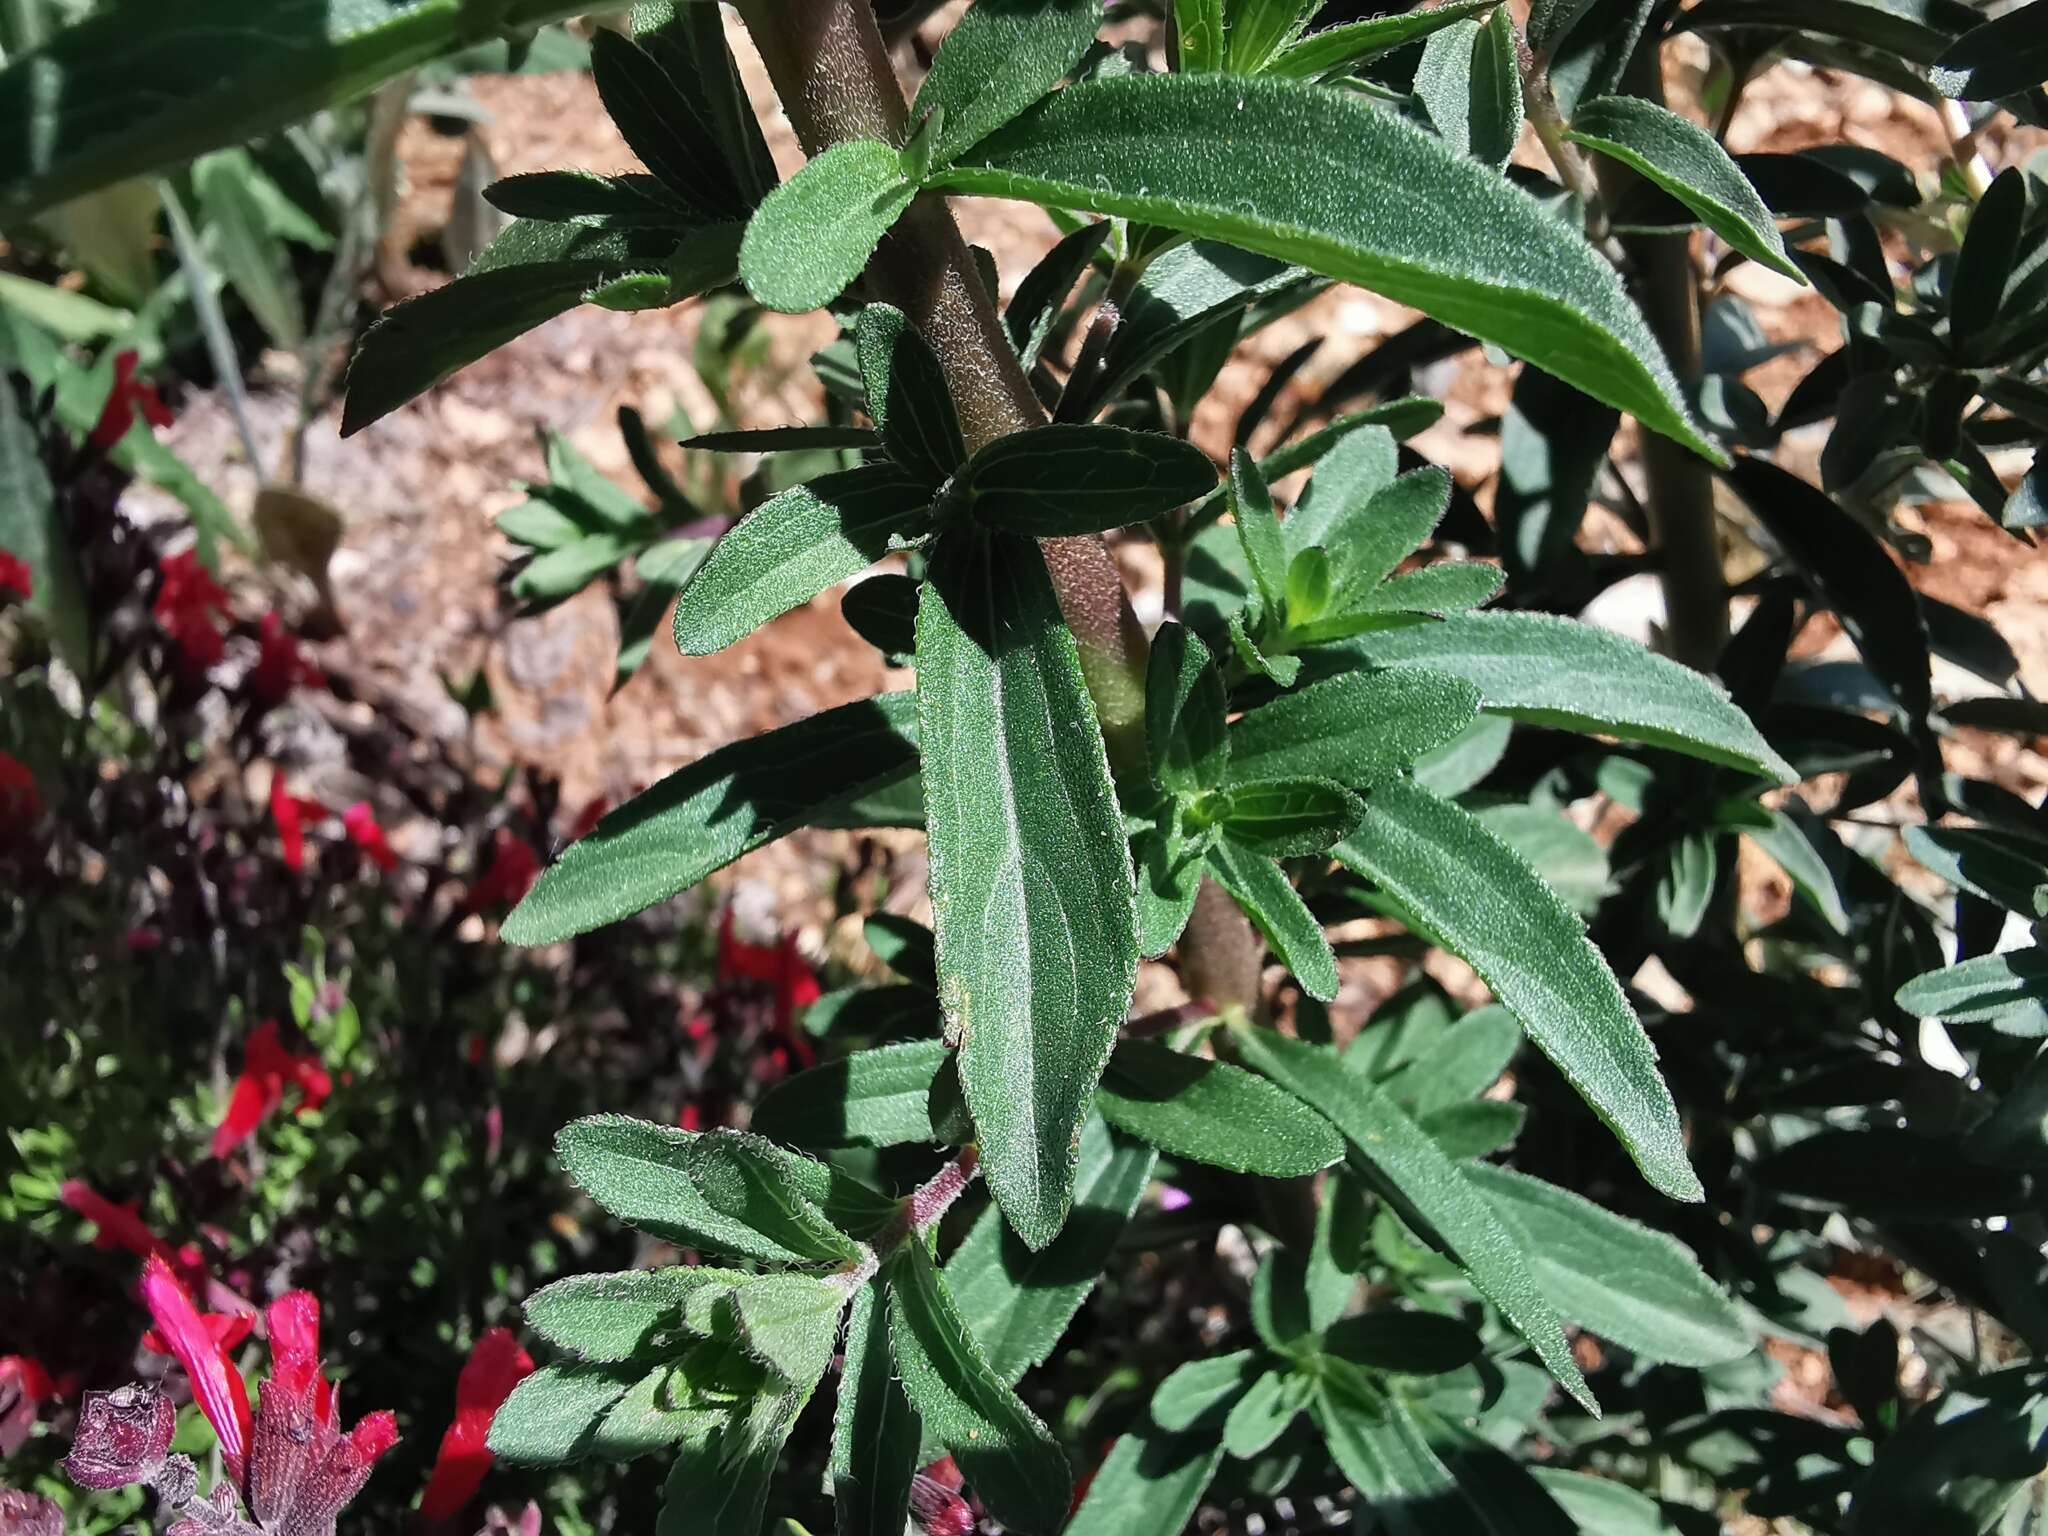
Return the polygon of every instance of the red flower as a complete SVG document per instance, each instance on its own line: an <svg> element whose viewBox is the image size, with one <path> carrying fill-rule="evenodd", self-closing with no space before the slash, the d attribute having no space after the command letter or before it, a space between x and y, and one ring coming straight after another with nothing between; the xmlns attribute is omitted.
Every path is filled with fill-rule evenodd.
<svg viewBox="0 0 2048 1536"><path fill-rule="evenodd" d="M257 1412L250 1413L246 1384L196 1310L184 1288L159 1258L145 1264L142 1293L157 1327L190 1377L195 1401L214 1428L228 1474L258 1524L266 1530L318 1536L333 1532L335 1518L366 1482L376 1460L397 1442L396 1420L388 1410L366 1415L345 1435L339 1430L335 1393L320 1368L318 1349L319 1303L309 1292L291 1292L272 1304L265 1315L272 1353L272 1374L259 1387Z"/></svg>
<svg viewBox="0 0 2048 1536"><path fill-rule="evenodd" d="M528 892L540 873L540 859L529 843L503 826L495 830L491 862L471 888L467 904L470 910L478 912L515 904Z"/></svg>
<svg viewBox="0 0 2048 1536"><path fill-rule="evenodd" d="M0 549L0 599L10 595L25 601L32 596L32 574L24 562L5 549Z"/></svg>
<svg viewBox="0 0 2048 1536"><path fill-rule="evenodd" d="M245 1141L280 1104L287 1085L299 1089L299 1113L323 1104L332 1091L332 1080L314 1055L291 1052L282 1043L277 1020L263 1020L251 1033L246 1044L243 1068L234 1085L227 1109L212 1138L211 1153L217 1159Z"/></svg>
<svg viewBox="0 0 2048 1536"><path fill-rule="evenodd" d="M4 751L0 751L0 850L26 844L35 825L42 815L44 807L33 775L26 765Z"/></svg>
<svg viewBox="0 0 2048 1536"><path fill-rule="evenodd" d="M731 908L721 917L717 967L718 981L749 980L765 983L773 989L776 1027L790 1038L792 1050L806 1067L815 1059L815 1052L794 1025L797 1014L823 995L819 982L800 955L793 935L785 935L776 946L759 946L738 938Z"/></svg>
<svg viewBox="0 0 2048 1536"><path fill-rule="evenodd" d="M387 874L395 873L400 862L390 846L369 802L359 800L343 813L343 823L348 836L361 852Z"/></svg>
<svg viewBox="0 0 2048 1536"><path fill-rule="evenodd" d="M161 583L153 608L155 618L172 641L178 653L179 670L187 681L196 685L203 680L208 669L221 660L225 650L225 637L219 622L228 615L228 596L191 551L165 557L161 564Z"/></svg>
<svg viewBox="0 0 2048 1536"><path fill-rule="evenodd" d="M471 1500L494 1459L487 1445L488 1430L495 1413L519 1382L534 1370L533 1361L508 1328L492 1328L480 1337L457 1380L455 1416L441 1443L427 1486L418 1505L419 1516L431 1525L452 1521Z"/></svg>
<svg viewBox="0 0 2048 1536"><path fill-rule="evenodd" d="M56 1395L56 1387L47 1370L32 1356L0 1355L0 1456L11 1456L27 1439L38 1417L40 1404Z"/></svg>
<svg viewBox="0 0 2048 1536"><path fill-rule="evenodd" d="M284 861L289 870L298 871L304 869L305 855L304 827L307 821L320 821L329 814L321 802L292 795L286 790L283 773L273 772L270 791L270 811L279 831Z"/></svg>
<svg viewBox="0 0 2048 1536"><path fill-rule="evenodd" d="M91 444L103 450L110 449L121 441L133 426L137 411L153 427L169 427L174 418L152 384L134 379L139 355L131 349L116 355L114 382L99 419L90 435Z"/></svg>
<svg viewBox="0 0 2048 1536"><path fill-rule="evenodd" d="M286 629L282 616L274 610L265 614L259 624L259 656L247 679L249 689L259 702L268 705L280 704L296 686L322 687L325 682L324 675L302 655L297 637Z"/></svg>

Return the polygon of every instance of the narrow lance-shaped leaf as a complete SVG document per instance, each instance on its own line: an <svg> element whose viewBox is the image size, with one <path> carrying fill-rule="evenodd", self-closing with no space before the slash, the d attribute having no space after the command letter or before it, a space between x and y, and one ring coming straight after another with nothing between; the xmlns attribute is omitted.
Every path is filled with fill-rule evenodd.
<svg viewBox="0 0 2048 1536"><path fill-rule="evenodd" d="M1292 78L1315 78L1343 70L1420 39L1488 8L1496 0L1448 0L1440 5L1328 27L1299 38L1268 64L1265 73Z"/></svg>
<svg viewBox="0 0 2048 1536"><path fill-rule="evenodd" d="M904 176L898 151L877 139L843 141L822 153L765 198L749 223L739 251L739 272L749 291L768 308L795 313L820 308L842 293L858 275L881 240L917 193L917 186Z"/></svg>
<svg viewBox="0 0 2048 1536"><path fill-rule="evenodd" d="M1093 40L1101 18L1100 0L1055 0L1023 7L997 1L972 5L945 37L911 108L911 122L921 126L934 112L944 112L931 152L931 165L944 165L1034 103L1071 71Z"/></svg>
<svg viewBox="0 0 2048 1536"><path fill-rule="evenodd" d="M1689 120L1641 97L1605 96L1580 106L1573 116L1566 137L1624 163L1678 199L1733 248L1804 285L1807 279L1788 255L1774 217L1731 156L1712 135Z"/></svg>
<svg viewBox="0 0 2048 1536"><path fill-rule="evenodd" d="M206 5L127 5L57 29L42 46L15 55L0 72L0 118L11 130L0 144L0 219L10 226L89 191L284 127L475 40L473 9L445 0L360 0L340 8L331 0L264 0L261 5L216 0ZM497 9L497 21L508 28L529 27L579 14L579 6L546 0L510 0Z"/></svg>
<svg viewBox="0 0 2048 1536"><path fill-rule="evenodd" d="M1325 1119L1269 1081L1230 1064L1195 1056L1153 1042L1127 1041L1117 1047L1097 1095L1097 1106L1112 1125L1174 1155L1235 1171L1273 1178L1297 1177L1320 1171L1343 1157L1343 1143Z"/></svg>
<svg viewBox="0 0 2048 1536"><path fill-rule="evenodd" d="M891 1340L907 1398L922 1415L928 1431L945 1446L991 1516L1028 1536L1051 1536L1066 1518L1071 1480L1064 1454L1049 1432L991 1368L966 1325L921 1240L906 1241L888 1267Z"/></svg>
<svg viewBox="0 0 2048 1536"><path fill-rule="evenodd" d="M1199 448L1166 434L1084 423L1058 423L1001 436L974 455L962 480L962 491L974 515L989 526L1037 538L1090 533L1145 522L1204 496L1216 483L1215 468Z"/></svg>
<svg viewBox="0 0 2048 1536"><path fill-rule="evenodd" d="M1402 779L1377 787L1360 830L1337 850L1340 860L1381 887L1426 933L1468 961L1618 1138L1653 1185L1676 1199L1701 1199L1701 1186L1688 1161L1676 1108L1656 1066L1655 1052L1604 959L1587 939L1582 923L1517 855L1462 808Z"/></svg>
<svg viewBox="0 0 2048 1536"><path fill-rule="evenodd" d="M1542 1287L1562 1316L1651 1361L1700 1367L1726 1362L1749 1352L1753 1344L1739 1308L1700 1269L1692 1254L1671 1237L1609 1212L1577 1194L1512 1170L1480 1164L1467 1168L1467 1176L1524 1239Z"/></svg>
<svg viewBox="0 0 2048 1536"><path fill-rule="evenodd" d="M1358 658L1380 667L1422 667L1463 677L1479 689L1482 708L1531 723L1607 734L1672 750L1788 784L1798 777L1717 683L1630 640L1584 624L1545 615L1501 612L1459 614L1439 622L1373 633L1309 654L1329 658L1332 670Z"/></svg>
<svg viewBox="0 0 2048 1536"><path fill-rule="evenodd" d="M1233 1036L1240 1058L1324 1114L1350 1142L1354 1155L1406 1214L1443 1242L1479 1290L1532 1346L1553 1376L1589 1411L1599 1411L1566 1343L1559 1319L1536 1281L1515 1237L1464 1174L1384 1091L1325 1049L1282 1037L1267 1029L1245 1028Z"/></svg>
<svg viewBox="0 0 2048 1536"><path fill-rule="evenodd" d="M883 1286L870 1283L855 1297L848 1321L844 1364L839 1386L831 1451L831 1476L837 1517L836 1536L902 1536L908 1520L912 1480L917 1471L922 1424L897 1377L889 1345L888 1304Z"/></svg>
<svg viewBox="0 0 2048 1536"><path fill-rule="evenodd" d="M1335 959L1321 927L1284 872L1271 858L1225 838L1211 848L1206 859L1209 872L1245 913L1310 995L1322 1001L1333 1000L1339 987Z"/></svg>
<svg viewBox="0 0 2048 1536"><path fill-rule="evenodd" d="M1052 1245L1034 1253L1007 1226L994 1208L983 1212L945 1264L945 1282L964 1321L996 1374L1010 1385L1047 1358L1103 1274L1156 1166L1156 1154L1150 1145L1112 1134L1101 1118L1091 1117L1082 1132L1073 1216Z"/></svg>
<svg viewBox="0 0 2048 1536"><path fill-rule="evenodd" d="M1284 612L1289 561L1288 547L1266 483L1255 460L1241 448L1233 451L1227 484L1230 511L1245 558L1269 615Z"/></svg>
<svg viewBox="0 0 2048 1536"><path fill-rule="evenodd" d="M1289 778L1235 784L1204 797L1195 812L1213 822L1230 841L1273 858L1307 857L1324 851L1353 831L1364 815L1364 805L1357 795L1332 780L1317 778Z"/></svg>
<svg viewBox="0 0 2048 1536"><path fill-rule="evenodd" d="M936 180L953 189L1129 217L1244 246L1374 290L1519 355L1718 462L1722 455L1694 428L1669 368L1614 272L1579 236L1497 175L1452 155L1432 135L1345 93L1285 80L1215 76L1132 76L1071 86L983 142Z"/></svg>
<svg viewBox="0 0 2048 1536"><path fill-rule="evenodd" d="M1219 673L1205 644L1182 624L1168 620L1154 637L1148 663L1146 707L1147 750L1153 773L1167 788L1185 793L1215 786L1221 779L1227 759L1226 723L1227 703Z"/></svg>
<svg viewBox="0 0 2048 1536"><path fill-rule="evenodd" d="M674 773L608 815L550 866L504 924L500 934L507 943L536 946L583 933L666 899L755 848L807 823L812 816L854 796L909 776L917 768L916 698L903 692L849 704L717 750Z"/></svg>
<svg viewBox="0 0 2048 1536"><path fill-rule="evenodd" d="M863 309L854 326L856 350L868 410L887 454L906 470L935 488L966 462L966 450L954 405L935 353L902 312L887 304L869 304Z"/></svg>
<svg viewBox="0 0 2048 1536"><path fill-rule="evenodd" d="M1355 672L1321 681L1246 713L1229 728L1229 777L1235 781L1310 775L1327 778L1362 792L1458 737L1474 721L1480 700L1479 690L1463 678L1418 666L1379 673Z"/></svg>
<svg viewBox="0 0 2048 1536"><path fill-rule="evenodd" d="M1966 32L1936 59L1930 73L1931 84L1946 97L1963 100L1988 101L2019 94L2048 81L2048 5L2041 0L2031 0Z"/></svg>
<svg viewBox="0 0 2048 1536"><path fill-rule="evenodd" d="M929 525L929 489L893 464L872 464L827 474L786 490L753 509L722 536L680 594L672 623L677 647L687 656L711 655L925 534Z"/></svg>
<svg viewBox="0 0 2048 1536"><path fill-rule="evenodd" d="M1119 1437L1097 1471L1080 1506L1066 1528L1065 1536L1181 1536L1214 1476L1225 1452L1217 1434L1197 1430L1175 1436L1149 1426L1139 1426Z"/></svg>
<svg viewBox="0 0 2048 1536"><path fill-rule="evenodd" d="M963 533L940 541L919 613L917 667L930 871L941 1001L982 1150L984 1172L1006 1216L1032 1247L1043 1247L1059 1231L1071 1195L1078 1131L1133 988L1137 958L1133 873L1105 753L1075 651L1035 545L1016 536Z"/></svg>

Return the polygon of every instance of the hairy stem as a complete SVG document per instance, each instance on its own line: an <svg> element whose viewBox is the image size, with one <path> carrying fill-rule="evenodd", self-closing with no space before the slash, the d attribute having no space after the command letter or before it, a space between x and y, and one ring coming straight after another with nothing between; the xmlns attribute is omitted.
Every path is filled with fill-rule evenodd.
<svg viewBox="0 0 2048 1536"><path fill-rule="evenodd" d="M865 273L874 295L902 310L931 343L945 373L970 451L1000 436L1043 424L1046 420L945 199L927 194L916 201L882 242ZM908 107L866 0L737 0L740 11L806 153L814 155L849 138L877 138L896 145L903 140ZM1074 636L1113 763L1122 769L1142 759L1143 681L1147 643L1106 545L1097 537L1049 539L1041 545L1062 611Z"/></svg>
<svg viewBox="0 0 2048 1536"><path fill-rule="evenodd" d="M1665 600L1667 644L1674 658L1702 671L1712 670L1728 637L1728 594L1715 525L1713 476L1707 462L1665 437L1642 433L1642 461L1647 490L1646 509L1661 561L1660 579ZM1698 380L1702 365L1698 278L1689 237L1643 235L1623 239L1636 277L1636 295L1651 329L1681 381ZM1660 59L1654 46L1638 49L1624 88L1657 104L1664 104ZM1617 182L1631 173L1610 161L1602 171Z"/></svg>

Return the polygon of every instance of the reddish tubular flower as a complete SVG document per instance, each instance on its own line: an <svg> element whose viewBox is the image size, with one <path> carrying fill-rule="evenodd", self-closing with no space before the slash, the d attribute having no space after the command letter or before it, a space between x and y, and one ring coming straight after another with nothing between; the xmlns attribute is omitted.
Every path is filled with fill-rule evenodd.
<svg viewBox="0 0 2048 1536"><path fill-rule="evenodd" d="M246 1339L252 1331L255 1319L253 1311L220 1313L201 1313L201 1321L223 1352L230 1352ZM144 1332L142 1343L144 1348L155 1354L169 1356L175 1353L167 1341L155 1329ZM202 1270L197 1284L203 1289L205 1284ZM173 1269L180 1268L174 1262Z"/></svg>
<svg viewBox="0 0 2048 1536"><path fill-rule="evenodd" d="M264 1020L252 1031L245 1048L244 1065L232 1091L228 1106L210 1144L213 1157L221 1157L246 1140L280 1104L287 1086L299 1090L299 1112L322 1105L331 1093L333 1081L314 1055L292 1052L283 1045L276 1020Z"/></svg>
<svg viewBox="0 0 2048 1536"><path fill-rule="evenodd" d="M32 573L24 562L5 549L0 549L0 598L13 597L25 601L32 597Z"/></svg>
<svg viewBox="0 0 2048 1536"><path fill-rule="evenodd" d="M141 1294L159 1333L187 1373L196 1402L218 1437L224 1464L237 1484L242 1480L252 1433L252 1420L245 1383L192 1302L191 1297L160 1255L153 1255L145 1262Z"/></svg>
<svg viewBox="0 0 2048 1536"><path fill-rule="evenodd" d="M259 624L259 659L248 675L247 682L251 694L264 705L273 706L284 701L295 687L302 686L324 687L324 675L302 655L297 637L286 628L282 616L274 610L265 614Z"/></svg>
<svg viewBox="0 0 2048 1536"><path fill-rule="evenodd" d="M155 1256L171 1262L179 1257L169 1244L152 1231L142 1220L135 1202L117 1203L104 1197L82 1180L72 1179L64 1182L59 1191L60 1202L97 1227L92 1244L103 1249L123 1250L144 1258Z"/></svg>
<svg viewBox="0 0 2048 1536"><path fill-rule="evenodd" d="M417 1512L426 1523L438 1525L452 1521L472 1499L494 1459L486 1441L492 1418L515 1386L535 1368L532 1360L507 1327L489 1329L478 1341L457 1380L455 1416L442 1441Z"/></svg>
<svg viewBox="0 0 2048 1536"><path fill-rule="evenodd" d="M494 832L492 860L469 892L467 905L471 911L480 912L517 903L531 887L540 873L540 861L530 844L506 828L500 827Z"/></svg>
<svg viewBox="0 0 2048 1536"><path fill-rule="evenodd" d="M808 1067L815 1062L815 1050L796 1025L796 1015L823 995L819 981L800 955L793 935L786 935L774 946L755 945L737 937L732 910L728 908L721 919L718 954L718 980L752 980L768 984L774 991L776 1028L789 1039L791 1051L800 1066Z"/></svg>
<svg viewBox="0 0 2048 1536"><path fill-rule="evenodd" d="M394 1415L384 1410L366 1416L344 1436L339 1430L334 1390L319 1366L319 1303L309 1292L292 1292L273 1303L265 1314L272 1350L272 1375L259 1387L259 1406L253 1422L246 1479L239 1478L250 1512L266 1531L322 1536L333 1531L336 1517L367 1481L375 1461L398 1441Z"/></svg>
<svg viewBox="0 0 2048 1536"><path fill-rule="evenodd" d="M169 427L174 418L152 384L135 378L139 355L133 350L125 350L116 356L114 384L90 437L92 445L102 450L111 449L128 434L138 413L154 428Z"/></svg>
<svg viewBox="0 0 2048 1536"><path fill-rule="evenodd" d="M279 832L284 862L293 871L303 871L305 860L305 844L304 829L307 822L323 820L329 813L321 802L292 795L285 789L283 772L273 772L270 793L270 812Z"/></svg>
<svg viewBox="0 0 2048 1536"><path fill-rule="evenodd" d="M0 850L25 844L43 813L44 806L33 775L26 765L4 751L0 751Z"/></svg>
<svg viewBox="0 0 2048 1536"><path fill-rule="evenodd" d="M223 658L226 640L220 624L229 613L227 594L190 551L166 557L161 565L162 582L152 612L177 649L180 674L191 684L202 682L208 669Z"/></svg>
<svg viewBox="0 0 2048 1536"><path fill-rule="evenodd" d="M0 1456L11 1456L27 1439L39 1415L40 1405L56 1395L56 1386L48 1372L37 1359L19 1355L0 1356Z"/></svg>
<svg viewBox="0 0 2048 1536"><path fill-rule="evenodd" d="M348 836L361 852L387 874L395 873L399 862L368 802L360 801L350 806L343 814L343 823Z"/></svg>

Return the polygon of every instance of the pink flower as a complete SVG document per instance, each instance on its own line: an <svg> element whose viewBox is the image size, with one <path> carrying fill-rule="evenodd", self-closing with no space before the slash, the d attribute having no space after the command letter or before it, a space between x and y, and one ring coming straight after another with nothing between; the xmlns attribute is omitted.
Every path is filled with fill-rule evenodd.
<svg viewBox="0 0 2048 1536"><path fill-rule="evenodd" d="M220 1158L249 1138L261 1123L280 1106L286 1087L295 1087L299 1094L299 1113L323 1104L332 1092L332 1080L315 1055L293 1052L283 1045L277 1020L263 1020L251 1033L246 1044L243 1068L234 1085L227 1109L212 1138L211 1153Z"/></svg>
<svg viewBox="0 0 2048 1536"><path fill-rule="evenodd" d="M220 1347L182 1287L159 1258L146 1263L142 1291L157 1326L191 1379L194 1398L216 1433L228 1476L260 1527L294 1536L328 1536L341 1509L362 1489L378 1459L397 1442L396 1419L388 1410L367 1415L345 1434L340 1431L335 1395L319 1364L319 1303L309 1292L291 1292L270 1305L265 1317L272 1351L272 1375L259 1386L257 1411L251 1415L245 1381Z"/></svg>
<svg viewBox="0 0 2048 1536"><path fill-rule="evenodd" d="M477 912L515 904L524 897L540 874L540 860L530 844L507 828L501 827L494 832L492 860L472 886L467 902L469 910Z"/></svg>
<svg viewBox="0 0 2048 1536"><path fill-rule="evenodd" d="M180 674L192 685L203 681L207 671L223 658L226 638L220 624L228 614L228 596L191 551L165 557L161 565L161 583L153 608L154 617L175 646Z"/></svg>
<svg viewBox="0 0 2048 1536"><path fill-rule="evenodd" d="M359 801L350 806L343 814L342 818L347 835L363 854L387 874L396 873L399 862L375 816L373 809L367 801Z"/></svg>
<svg viewBox="0 0 2048 1536"><path fill-rule="evenodd" d="M174 417L152 384L134 379L139 355L133 350L124 350L116 356L114 383L97 422L90 435L90 443L103 450L110 449L121 441L132 427L138 411L151 426L161 428L171 425Z"/></svg>
<svg viewBox="0 0 2048 1536"><path fill-rule="evenodd" d="M431 1525L452 1521L472 1499L494 1459L486 1441L493 1416L518 1383L534 1370L533 1361L507 1327L489 1329L477 1342L457 1381L455 1417L443 1438L417 1512Z"/></svg>
<svg viewBox="0 0 2048 1536"><path fill-rule="evenodd" d="M258 701L266 705L280 704L298 686L322 687L325 683L324 674L302 655L297 637L286 629L282 616L274 610L265 614L259 623L259 659L246 678L250 691Z"/></svg>
<svg viewBox="0 0 2048 1536"><path fill-rule="evenodd" d="M11 595L25 601L32 597L32 574L27 564L5 549L0 549L0 599Z"/></svg>

